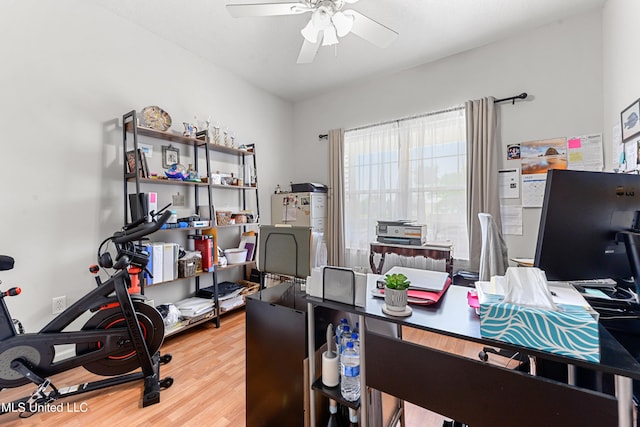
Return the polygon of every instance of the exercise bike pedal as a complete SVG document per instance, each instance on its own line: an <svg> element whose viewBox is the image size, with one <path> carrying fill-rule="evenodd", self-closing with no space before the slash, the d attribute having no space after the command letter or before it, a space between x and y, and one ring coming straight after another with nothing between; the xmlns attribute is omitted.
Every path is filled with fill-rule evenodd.
<svg viewBox="0 0 640 427"><path fill-rule="evenodd" d="M168 364L172 359L172 355L170 354L167 354L160 356L159 363L162 364Z"/></svg>

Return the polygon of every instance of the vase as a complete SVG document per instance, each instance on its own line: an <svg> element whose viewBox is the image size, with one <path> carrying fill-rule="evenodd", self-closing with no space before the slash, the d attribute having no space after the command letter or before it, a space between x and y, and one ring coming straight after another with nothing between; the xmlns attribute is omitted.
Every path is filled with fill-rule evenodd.
<svg viewBox="0 0 640 427"><path fill-rule="evenodd" d="M391 311L396 311L401 312L406 310L407 303L408 297L408 290L403 290L391 289L385 286L384 291L384 300L387 308Z"/></svg>

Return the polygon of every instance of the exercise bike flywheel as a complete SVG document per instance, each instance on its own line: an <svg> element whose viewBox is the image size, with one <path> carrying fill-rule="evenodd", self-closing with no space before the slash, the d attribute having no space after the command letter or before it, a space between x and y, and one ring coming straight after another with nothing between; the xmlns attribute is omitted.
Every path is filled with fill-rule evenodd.
<svg viewBox="0 0 640 427"><path fill-rule="evenodd" d="M93 373L106 376L120 375L132 371L140 366L139 360L132 342L130 339L123 343L123 349L102 359L84 364L84 368ZM155 308L144 303L135 301L133 303L141 330L150 355L156 354L162 343L164 338L164 324L162 316ZM88 330L118 328L127 328L127 322L119 306L99 311L83 326L82 330ZM76 354L84 354L99 349L102 344L101 342L76 344Z"/></svg>

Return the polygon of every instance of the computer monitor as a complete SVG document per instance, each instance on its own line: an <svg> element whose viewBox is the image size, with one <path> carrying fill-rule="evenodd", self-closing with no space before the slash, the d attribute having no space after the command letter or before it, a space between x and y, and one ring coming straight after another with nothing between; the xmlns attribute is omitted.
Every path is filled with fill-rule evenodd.
<svg viewBox="0 0 640 427"><path fill-rule="evenodd" d="M534 265L544 271L548 280L575 280L611 278L617 280L631 278L632 272L623 241L616 234L621 231L628 231L633 227L635 214L640 210L640 175L568 170L548 170L546 185L535 256Z"/></svg>

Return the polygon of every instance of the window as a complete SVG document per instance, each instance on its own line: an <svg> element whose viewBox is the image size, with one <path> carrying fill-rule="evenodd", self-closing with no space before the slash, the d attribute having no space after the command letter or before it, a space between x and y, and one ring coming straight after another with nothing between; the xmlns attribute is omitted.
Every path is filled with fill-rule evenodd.
<svg viewBox="0 0 640 427"><path fill-rule="evenodd" d="M378 220L408 219L427 225L428 240L432 242L451 241L454 245L454 256L459 259L468 259L468 246L466 214L466 121L464 107L422 116L345 132L345 157L344 161L345 195L345 223L346 259L348 267L368 266L369 244L376 240L375 227Z"/></svg>

